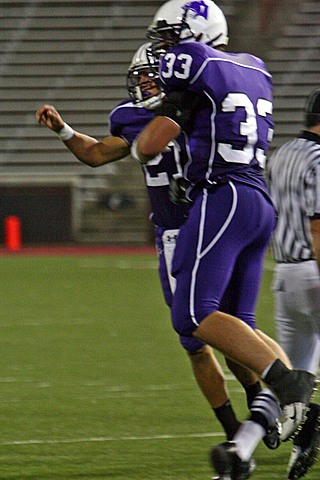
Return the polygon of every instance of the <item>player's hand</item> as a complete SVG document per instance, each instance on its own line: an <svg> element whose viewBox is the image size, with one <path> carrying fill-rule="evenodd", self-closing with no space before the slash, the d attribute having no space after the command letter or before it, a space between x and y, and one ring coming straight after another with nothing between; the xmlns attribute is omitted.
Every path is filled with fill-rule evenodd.
<svg viewBox="0 0 320 480"><path fill-rule="evenodd" d="M64 124L64 122L62 118L55 108L51 105L43 105L36 113L36 118L39 124L47 126L50 129L56 132L58 132L63 128Z"/></svg>
<svg viewBox="0 0 320 480"><path fill-rule="evenodd" d="M171 201L172 202L177 205L185 205L190 203L190 201L187 197L187 192L189 185L190 187L190 182L182 177L177 177L179 178L172 178L170 182L169 191L169 197Z"/></svg>

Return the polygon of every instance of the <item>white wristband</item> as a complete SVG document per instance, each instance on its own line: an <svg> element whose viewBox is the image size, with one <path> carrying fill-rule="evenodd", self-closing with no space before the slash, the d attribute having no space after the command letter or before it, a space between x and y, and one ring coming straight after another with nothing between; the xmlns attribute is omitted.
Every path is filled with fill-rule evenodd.
<svg viewBox="0 0 320 480"><path fill-rule="evenodd" d="M137 143L138 139L136 138L133 142L131 148L131 152L130 152L132 157L140 163L143 164L148 162L142 160L139 155L137 148Z"/></svg>
<svg viewBox="0 0 320 480"><path fill-rule="evenodd" d="M64 125L62 129L58 132L57 133L58 137L63 141L67 141L71 139L74 136L75 132L67 123L64 123Z"/></svg>

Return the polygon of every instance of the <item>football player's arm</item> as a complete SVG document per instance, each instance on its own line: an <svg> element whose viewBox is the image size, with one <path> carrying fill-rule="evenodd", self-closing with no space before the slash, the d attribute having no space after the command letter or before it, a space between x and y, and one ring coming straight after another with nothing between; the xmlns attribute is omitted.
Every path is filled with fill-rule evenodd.
<svg viewBox="0 0 320 480"><path fill-rule="evenodd" d="M178 90L180 91L171 90L164 98L160 106L154 110L156 116L137 138L131 150L132 156L137 159L142 163L146 163L166 148L167 144L178 136L184 130L189 126L201 102L201 98L193 92L186 90Z"/></svg>
<svg viewBox="0 0 320 480"><path fill-rule="evenodd" d="M130 147L122 137L109 136L101 141L87 135L75 131L65 123L60 115L54 107L50 105L43 105L36 113L37 121L41 124L46 126L53 131L57 133L59 137L65 144L70 151L82 162L92 167L97 167L123 158L130 153Z"/></svg>
<svg viewBox="0 0 320 480"><path fill-rule="evenodd" d="M311 219L310 223L313 246L316 259L318 265L319 273L320 275L320 217L319 219L317 215L317 218L315 218Z"/></svg>
<svg viewBox="0 0 320 480"><path fill-rule="evenodd" d="M82 162L92 167L97 167L121 159L130 154L130 146L126 143L124 139L120 137L110 136L107 137L101 141L99 141L94 138L78 132L75 132L71 139L64 142L68 149Z"/></svg>
<svg viewBox="0 0 320 480"><path fill-rule="evenodd" d="M160 116L156 116L141 132L135 141L131 150L132 155L142 163L146 163L163 151L164 151L169 142L179 136L181 129L179 125L167 117Z"/></svg>

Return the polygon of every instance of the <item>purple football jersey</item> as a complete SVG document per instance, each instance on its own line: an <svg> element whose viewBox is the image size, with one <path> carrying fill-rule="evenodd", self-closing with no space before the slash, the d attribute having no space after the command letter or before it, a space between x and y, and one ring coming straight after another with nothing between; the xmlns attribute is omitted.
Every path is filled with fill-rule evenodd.
<svg viewBox="0 0 320 480"><path fill-rule="evenodd" d="M186 136L182 134L170 145L168 151L160 154L142 167L152 210L153 221L156 226L155 232L159 263L159 272L163 293L167 305L171 307L173 295L173 288L170 282L171 272L171 259L166 253L166 248L164 244L171 240L173 247L175 244L177 232L187 217L188 207L176 205L169 200L169 185L171 179L182 175L184 166L189 159L186 146ZM110 131L113 136L122 137L130 146L141 130L154 118L154 113L142 107L135 106L131 101L124 101L112 110L110 117ZM179 336L180 341L184 349L193 352L202 347L203 343L194 338Z"/></svg>
<svg viewBox="0 0 320 480"><path fill-rule="evenodd" d="M187 212L187 207L173 204L170 200L169 195L169 186L171 178L178 176L182 176L184 165L188 161L185 143L185 136L183 133L178 139L174 141L169 145L168 152L161 153L142 167L150 201L152 210L153 221L156 226L168 229L174 229L179 228L186 218ZM155 117L153 112L142 107L136 106L130 101L125 101L113 109L110 115L110 131L113 136L121 137L130 145L145 126Z"/></svg>
<svg viewBox="0 0 320 480"><path fill-rule="evenodd" d="M272 107L272 80L262 60L249 54L233 54L219 51L197 41L176 45L162 57L160 71L161 80L166 91L187 89L196 93L202 97L204 103L194 112L192 126L188 134L192 160L186 165L185 176L195 184L203 186L228 179L232 179L255 186L267 192L263 174L266 155L273 132Z"/></svg>

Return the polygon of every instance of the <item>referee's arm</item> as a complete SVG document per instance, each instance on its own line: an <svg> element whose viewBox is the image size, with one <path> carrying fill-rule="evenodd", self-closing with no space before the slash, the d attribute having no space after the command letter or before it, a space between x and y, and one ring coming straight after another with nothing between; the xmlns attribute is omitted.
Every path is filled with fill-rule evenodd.
<svg viewBox="0 0 320 480"><path fill-rule="evenodd" d="M315 218L311 218L310 225L312 237L314 251L316 259L318 265L319 273L320 275L320 215Z"/></svg>

